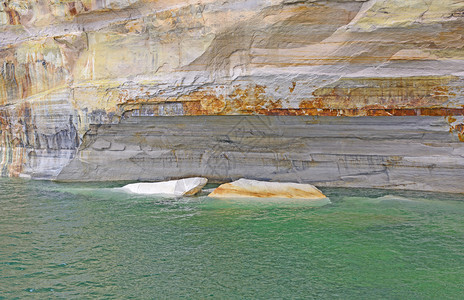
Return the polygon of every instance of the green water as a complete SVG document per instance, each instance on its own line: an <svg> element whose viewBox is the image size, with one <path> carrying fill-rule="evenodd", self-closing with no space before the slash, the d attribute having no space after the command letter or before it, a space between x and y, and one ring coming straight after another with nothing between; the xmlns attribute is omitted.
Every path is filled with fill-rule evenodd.
<svg viewBox="0 0 464 300"><path fill-rule="evenodd" d="M192 198L171 199L130 195L111 189L118 184L64 184L0 179L0 299L28 298L37 299L62 298L149 299L272 299L463 299L464 292L464 195L348 189L323 189L333 203L322 207L319 203L257 203L214 200L204 196Z"/></svg>

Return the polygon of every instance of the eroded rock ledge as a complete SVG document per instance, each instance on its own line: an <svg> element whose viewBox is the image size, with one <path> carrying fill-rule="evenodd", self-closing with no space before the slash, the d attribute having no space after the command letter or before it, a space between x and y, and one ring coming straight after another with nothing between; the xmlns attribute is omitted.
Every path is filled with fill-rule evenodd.
<svg viewBox="0 0 464 300"><path fill-rule="evenodd" d="M78 154L62 171L57 178L66 181L132 180L149 181L160 181L173 178L202 176L216 182L232 181L243 177L280 182L294 182L309 183L319 186L370 187L451 192L464 192L460 179L464 173L464 143L460 142L456 135L450 134L447 121L442 117L360 117L356 118L293 116L185 116L181 117L133 117L115 125L101 125L92 129L86 136Z"/></svg>

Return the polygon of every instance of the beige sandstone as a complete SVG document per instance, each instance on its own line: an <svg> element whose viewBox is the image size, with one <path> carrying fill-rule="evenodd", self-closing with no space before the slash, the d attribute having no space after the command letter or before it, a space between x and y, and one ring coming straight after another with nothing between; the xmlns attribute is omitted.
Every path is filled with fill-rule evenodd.
<svg viewBox="0 0 464 300"><path fill-rule="evenodd" d="M282 182L266 182L254 180L240 179L239 180L229 183L222 184L207 196L215 198L277 198L300 199L321 199L326 197L322 192L315 187L309 184L305 184Z"/></svg>

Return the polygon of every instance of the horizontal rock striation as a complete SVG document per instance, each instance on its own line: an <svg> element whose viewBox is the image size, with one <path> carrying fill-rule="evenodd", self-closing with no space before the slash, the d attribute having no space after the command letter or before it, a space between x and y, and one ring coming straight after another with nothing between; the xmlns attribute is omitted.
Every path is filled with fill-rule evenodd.
<svg viewBox="0 0 464 300"><path fill-rule="evenodd" d="M355 118L292 116L183 116L179 117L133 117L114 125L95 126L85 137L78 155L59 175L57 179L68 181L95 180L124 180L157 181L169 178L203 176L217 182L232 181L243 177L274 181L311 183L318 186L370 187L400 189L413 189L433 191L464 192L460 179L464 173L464 144L449 132L449 124L441 117L361 117Z"/></svg>
<svg viewBox="0 0 464 300"><path fill-rule="evenodd" d="M168 179L191 175L206 176L219 180L248 176L245 166L252 166L250 174L260 178L291 178L282 169L299 176L301 182L316 182L318 171L321 184L339 186L374 186L433 190L441 180L443 186L438 190L464 192L458 181L463 177L461 144L464 140L464 2L452 0L432 1L320 0L241 0L233 1L211 0L112 0L38 1L8 0L0 3L0 119L1 123L0 164L1 176L27 176L44 179L92 180L135 179ZM264 137L257 154L253 148L224 148L225 153L237 151L236 168L214 174L205 168L204 158L239 117L253 124L258 116L273 126L272 132L283 132L269 139ZM143 147L176 154L186 160L172 170L172 163L148 159L139 169L122 162L138 160L132 155L159 157ZM311 131L328 134L325 142L310 135L302 138L305 146L296 147L287 141L295 139L303 120L316 120L321 125L310 127ZM320 163L297 173L280 153L287 153L303 164L314 160ZM158 174L148 174L144 169L150 163ZM219 156L216 164L229 165L227 158ZM348 167L337 168L345 154ZM355 133L363 137L358 144L351 136ZM312 143L320 145L315 155ZM262 167L262 177L258 176L258 166ZM190 128L204 131L194 134ZM117 160L122 166L110 166ZM221 147L234 144L220 142ZM354 131L348 135L346 127Z"/></svg>

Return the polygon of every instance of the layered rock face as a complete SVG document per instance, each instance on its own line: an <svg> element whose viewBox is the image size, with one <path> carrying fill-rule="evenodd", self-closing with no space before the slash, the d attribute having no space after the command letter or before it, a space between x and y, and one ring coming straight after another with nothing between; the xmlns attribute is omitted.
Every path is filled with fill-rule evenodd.
<svg viewBox="0 0 464 300"><path fill-rule="evenodd" d="M464 2L452 0L369 0L300 1L284 0L244 0L230 1L208 0L133 1L125 0L37 1L3 0L0 5L0 102L2 175L65 180L166 179L188 176L204 176L221 181L243 177L275 179L282 178L325 185L403 188L463 192L464 154ZM216 172L208 171L212 162L208 157L215 157ZM229 164L231 152L235 158L235 165ZM164 163L158 157L167 157Z"/></svg>

